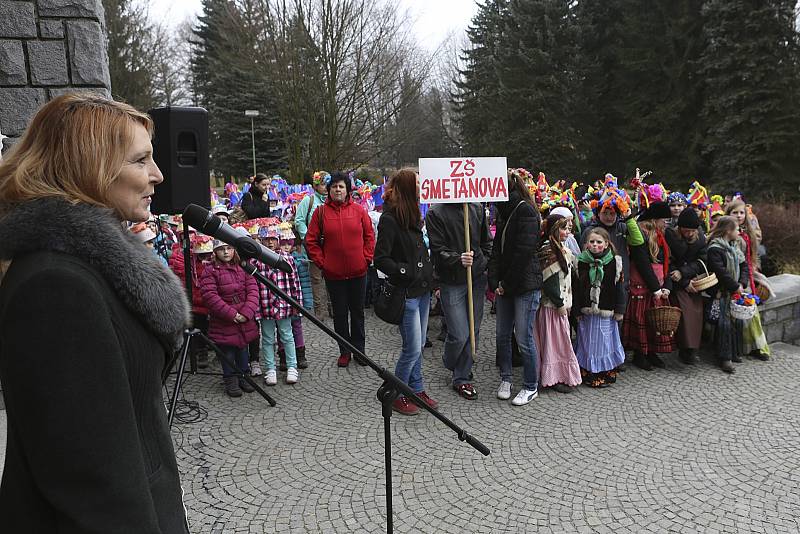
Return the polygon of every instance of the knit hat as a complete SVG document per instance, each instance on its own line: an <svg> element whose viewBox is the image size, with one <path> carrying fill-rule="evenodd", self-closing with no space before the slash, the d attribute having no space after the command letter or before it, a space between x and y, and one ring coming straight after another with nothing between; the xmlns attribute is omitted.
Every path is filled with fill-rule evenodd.
<svg viewBox="0 0 800 534"><path fill-rule="evenodd" d="M700 227L700 221L698 215L694 209L685 209L678 217L678 228L697 229Z"/></svg>
<svg viewBox="0 0 800 534"><path fill-rule="evenodd" d="M653 202L643 211L639 214L638 220L641 221L671 218L671 212L668 205L664 202Z"/></svg>

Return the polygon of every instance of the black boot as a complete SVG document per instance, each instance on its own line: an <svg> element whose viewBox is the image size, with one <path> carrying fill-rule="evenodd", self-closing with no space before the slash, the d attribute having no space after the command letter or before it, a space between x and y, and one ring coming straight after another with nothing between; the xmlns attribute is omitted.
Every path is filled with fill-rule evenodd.
<svg viewBox="0 0 800 534"><path fill-rule="evenodd" d="M238 377L234 376L229 377L224 377L223 381L225 389L225 393L231 397L242 397L242 391L239 386L239 382Z"/></svg>
<svg viewBox="0 0 800 534"><path fill-rule="evenodd" d="M634 353L634 357L633 361L634 365L644 370L649 371L653 370L653 366L645 355L637 351Z"/></svg>
<svg viewBox="0 0 800 534"><path fill-rule="evenodd" d="M279 370L282 372L286 372L288 368L286 362L285 350L281 349L278 351L279 359Z"/></svg>
<svg viewBox="0 0 800 534"><path fill-rule="evenodd" d="M305 345L301 347L296 347L297 363L298 369L306 369L308 366L308 362L306 356L306 350Z"/></svg>
<svg viewBox="0 0 800 534"><path fill-rule="evenodd" d="M238 378L238 381L239 387L243 392L247 393L251 393L255 391L255 389L243 378Z"/></svg>
<svg viewBox="0 0 800 534"><path fill-rule="evenodd" d="M666 366L664 361L655 353L651 353L647 355L647 360L651 363L652 367L661 368L665 368Z"/></svg>
<svg viewBox="0 0 800 534"><path fill-rule="evenodd" d="M683 363L687 365L696 365L697 363L696 349L681 349L679 353L680 358Z"/></svg>
<svg viewBox="0 0 800 534"><path fill-rule="evenodd" d="M725 372L731 374L735 372L735 368L730 360L725 360L720 363L721 370L722 368L723 372Z"/></svg>
<svg viewBox="0 0 800 534"><path fill-rule="evenodd" d="M208 353L206 350L199 351L196 356L197 366L200 369L204 369L208 368L209 362Z"/></svg>

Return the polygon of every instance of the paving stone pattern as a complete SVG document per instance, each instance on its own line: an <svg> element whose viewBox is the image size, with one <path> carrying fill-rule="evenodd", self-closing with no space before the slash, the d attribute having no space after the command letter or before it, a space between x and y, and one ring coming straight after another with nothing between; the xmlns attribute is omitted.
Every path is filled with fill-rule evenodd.
<svg viewBox="0 0 800 534"><path fill-rule="evenodd" d="M441 403L442 412L486 444L493 454L483 457L430 415L392 416L395 526L397 532L455 533L524 532L554 533L731 532L800 533L800 404L797 400L797 378L800 374L800 348L774 344L774 360L766 363L752 360L737 365L737 374L726 376L708 361L690 369L671 357L666 370L647 372L632 368L621 375L616 386L598 391L583 387L569 396L546 390L528 406L517 407L496 399L497 373L494 364L494 316L485 315L474 377L480 398L469 402L456 396L441 365L442 342L426 350L424 369L428 392ZM235 400L225 397L218 377L190 376L185 386L186 399L198 401L209 414L201 423L178 425L174 435L193 532L231 533L296 532L385 532L383 428L375 393L380 383L371 369L352 364L348 369L335 368L336 345L309 323L305 332L311 365L297 385L268 388L279 404L273 409L254 393ZM397 329L379 321L368 311L367 351L380 364L391 365L401 346ZM432 318L431 339L435 338L439 321ZM521 369L515 369L515 390L521 383Z"/></svg>

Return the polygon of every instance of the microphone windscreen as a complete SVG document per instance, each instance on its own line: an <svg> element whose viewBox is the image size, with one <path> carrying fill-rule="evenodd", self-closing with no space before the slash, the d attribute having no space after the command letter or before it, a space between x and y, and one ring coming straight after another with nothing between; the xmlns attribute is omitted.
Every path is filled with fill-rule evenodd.
<svg viewBox="0 0 800 534"><path fill-rule="evenodd" d="M183 213L183 219L187 224L204 233L211 234L218 227L221 220L217 217L209 217L210 211L196 204L189 204L185 209ZM206 226L213 224L215 220L218 222L214 227Z"/></svg>

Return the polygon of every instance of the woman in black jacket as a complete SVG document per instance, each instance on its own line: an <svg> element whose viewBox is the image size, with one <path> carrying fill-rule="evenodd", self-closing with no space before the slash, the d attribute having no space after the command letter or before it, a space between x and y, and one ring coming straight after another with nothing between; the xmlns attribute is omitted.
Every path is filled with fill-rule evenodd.
<svg viewBox="0 0 800 534"><path fill-rule="evenodd" d="M271 213L269 202L264 200L264 196L270 183L270 178L266 175L262 173L258 173L253 178L251 188L242 196L241 207L248 219L253 219L266 217L270 217Z"/></svg>
<svg viewBox="0 0 800 534"><path fill-rule="evenodd" d="M0 497L0 518L4 532L46 532L187 534L177 466L162 399L162 375L189 316L189 306L179 280L125 229L124 221L147 221L153 188L164 179L152 158L152 119L129 106L94 95L69 94L52 100L37 113L24 135L0 165L0 260L12 262L0 284L0 372L8 419L8 443Z"/></svg>
<svg viewBox="0 0 800 534"><path fill-rule="evenodd" d="M694 365L697 361L696 353L700 347L703 328L703 299L692 283L693 279L707 270L702 266L706 259L706 239L700 228L700 221L694 209L684 209L677 218L675 226L666 228L665 236L671 255L669 278L673 281L673 291L670 295L671 302L680 308L682 313L680 325L676 334L680 358L686 365Z"/></svg>
<svg viewBox="0 0 800 534"><path fill-rule="evenodd" d="M436 408L439 404L426 394L422 374L422 358L429 315L433 269L427 245L424 240L418 194L418 176L412 169L402 169L392 176L384 194L384 211L378 223L378 237L375 249L374 262L377 269L388 275L390 284L402 288L406 292L405 307L400 329L403 345L394 373L413 389L416 394L431 407ZM394 410L404 415L415 415L420 410L404 396L400 396L393 405Z"/></svg>
<svg viewBox="0 0 800 534"><path fill-rule="evenodd" d="M525 405L538 396L538 357L534 340L534 318L540 302L542 282L542 274L537 254L539 247L539 238L541 218L522 177L513 170L509 172L509 202L497 203L498 219L489 265L489 284L496 294L496 345L500 369L501 382L496 395L501 400L510 399L512 386L511 337L514 332L523 362L523 386L511 403L518 406Z"/></svg>

